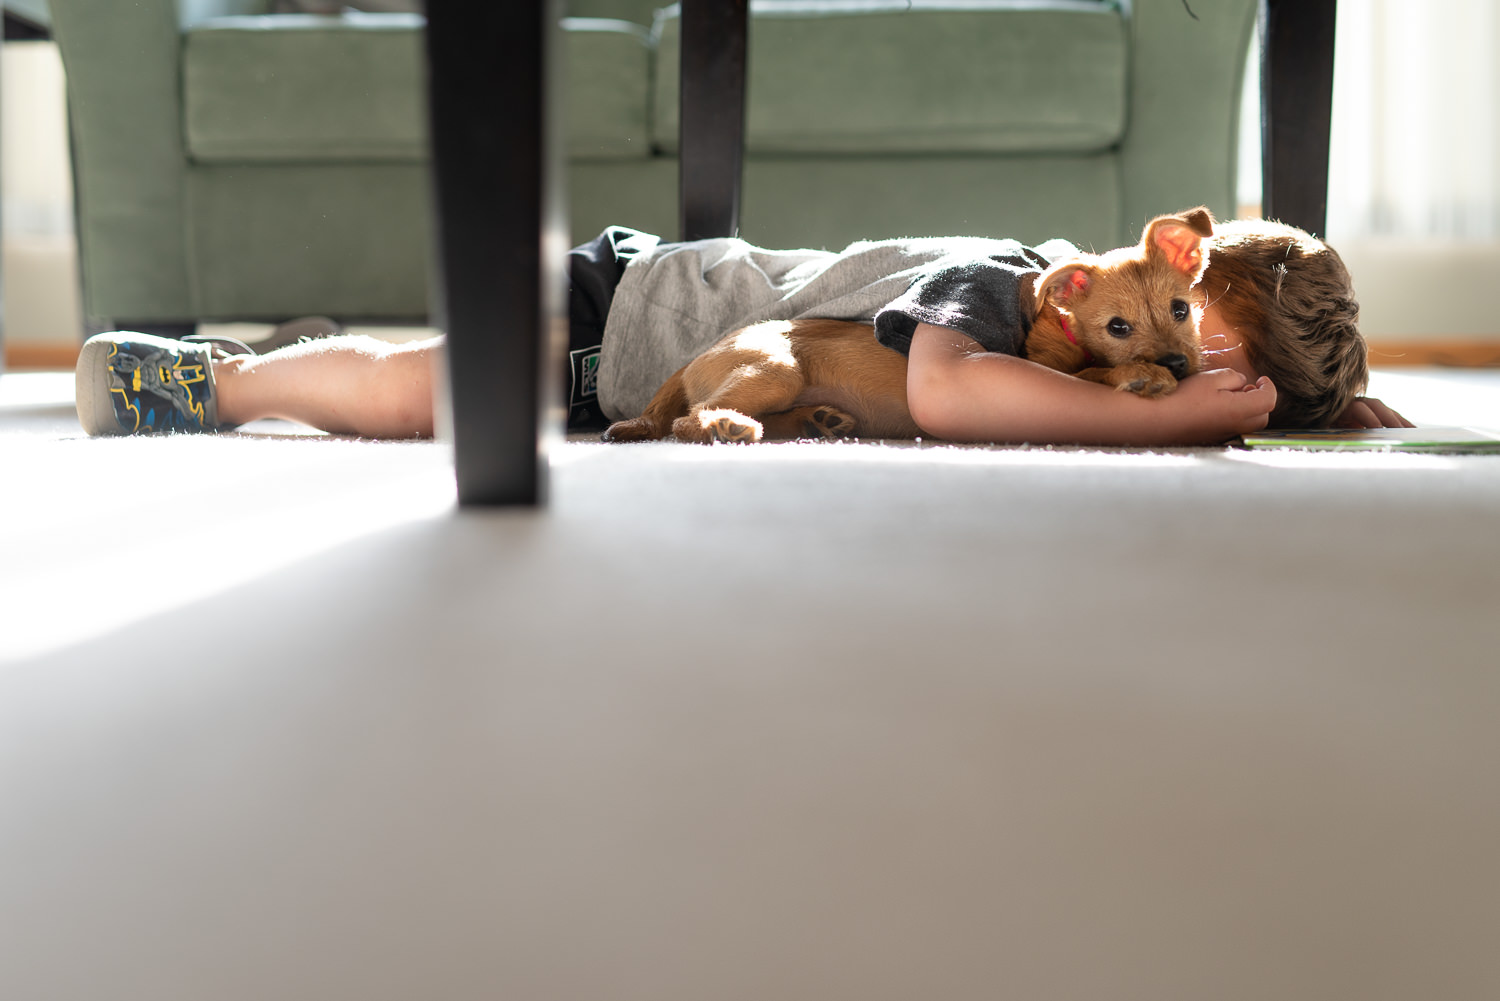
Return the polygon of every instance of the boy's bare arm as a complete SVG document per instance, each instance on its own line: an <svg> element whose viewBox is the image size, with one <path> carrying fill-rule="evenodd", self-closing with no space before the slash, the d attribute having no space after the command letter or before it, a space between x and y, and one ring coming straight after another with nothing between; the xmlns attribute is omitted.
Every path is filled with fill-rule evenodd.
<svg viewBox="0 0 1500 1001"><path fill-rule="evenodd" d="M908 402L914 420L928 433L948 440L1119 445L1219 444L1239 434L1264 428L1276 399L1276 390L1265 377L1251 384L1241 374L1224 369L1187 378L1171 395L1153 400L1076 378L1019 358L985 351L977 342L952 329L921 323L915 331L909 355Z"/></svg>

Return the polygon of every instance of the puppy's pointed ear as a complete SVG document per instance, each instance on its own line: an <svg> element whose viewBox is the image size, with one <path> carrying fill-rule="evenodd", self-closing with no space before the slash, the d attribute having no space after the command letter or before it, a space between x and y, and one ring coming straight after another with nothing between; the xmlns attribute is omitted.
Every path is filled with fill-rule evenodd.
<svg viewBox="0 0 1500 1001"><path fill-rule="evenodd" d="M1061 305L1078 293L1087 291L1094 281L1095 269L1092 265L1076 260L1065 260L1055 264L1036 279L1035 292L1038 309L1049 301Z"/></svg>
<svg viewBox="0 0 1500 1001"><path fill-rule="evenodd" d="M1200 242L1213 234L1213 218L1207 209L1201 207L1183 213L1157 217L1148 225L1141 243L1148 256L1157 253L1163 254L1172 267L1195 280L1204 268L1204 257Z"/></svg>

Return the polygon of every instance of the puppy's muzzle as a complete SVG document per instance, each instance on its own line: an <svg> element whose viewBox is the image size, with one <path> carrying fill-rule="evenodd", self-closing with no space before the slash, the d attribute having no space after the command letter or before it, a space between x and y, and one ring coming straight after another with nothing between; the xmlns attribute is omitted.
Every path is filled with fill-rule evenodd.
<svg viewBox="0 0 1500 1001"><path fill-rule="evenodd" d="M1185 354L1179 353L1173 353L1160 356L1155 360L1156 364L1166 369L1177 379L1184 379L1189 373L1189 360Z"/></svg>

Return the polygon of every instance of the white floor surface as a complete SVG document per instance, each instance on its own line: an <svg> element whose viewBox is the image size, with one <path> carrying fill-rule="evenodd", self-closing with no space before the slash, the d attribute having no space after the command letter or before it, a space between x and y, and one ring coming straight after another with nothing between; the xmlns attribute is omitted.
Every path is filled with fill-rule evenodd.
<svg viewBox="0 0 1500 1001"><path fill-rule="evenodd" d="M539 510L457 511L445 445L334 440L270 421L230 436L88 441L70 415L71 376L5 374L0 384L0 991L6 1001L475 998L685 1001L755 999L1494 999L1500 984L1500 456L801 444L726 446L562 444L553 454L550 504ZM1380 371L1371 390L1420 423L1500 426L1500 372Z"/></svg>

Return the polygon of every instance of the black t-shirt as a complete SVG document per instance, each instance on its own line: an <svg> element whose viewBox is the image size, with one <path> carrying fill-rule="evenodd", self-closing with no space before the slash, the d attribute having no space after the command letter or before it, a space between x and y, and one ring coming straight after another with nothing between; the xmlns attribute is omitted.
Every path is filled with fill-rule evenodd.
<svg viewBox="0 0 1500 1001"><path fill-rule="evenodd" d="M1013 250L963 262L945 264L917 278L904 293L895 299L875 316L875 332L880 344L908 354L913 334L919 322L956 329L991 351L1019 356L1031 324L1030 295L1022 292L1055 259L1077 253L1076 248L1057 240L1044 245L1045 251L1016 244Z"/></svg>

